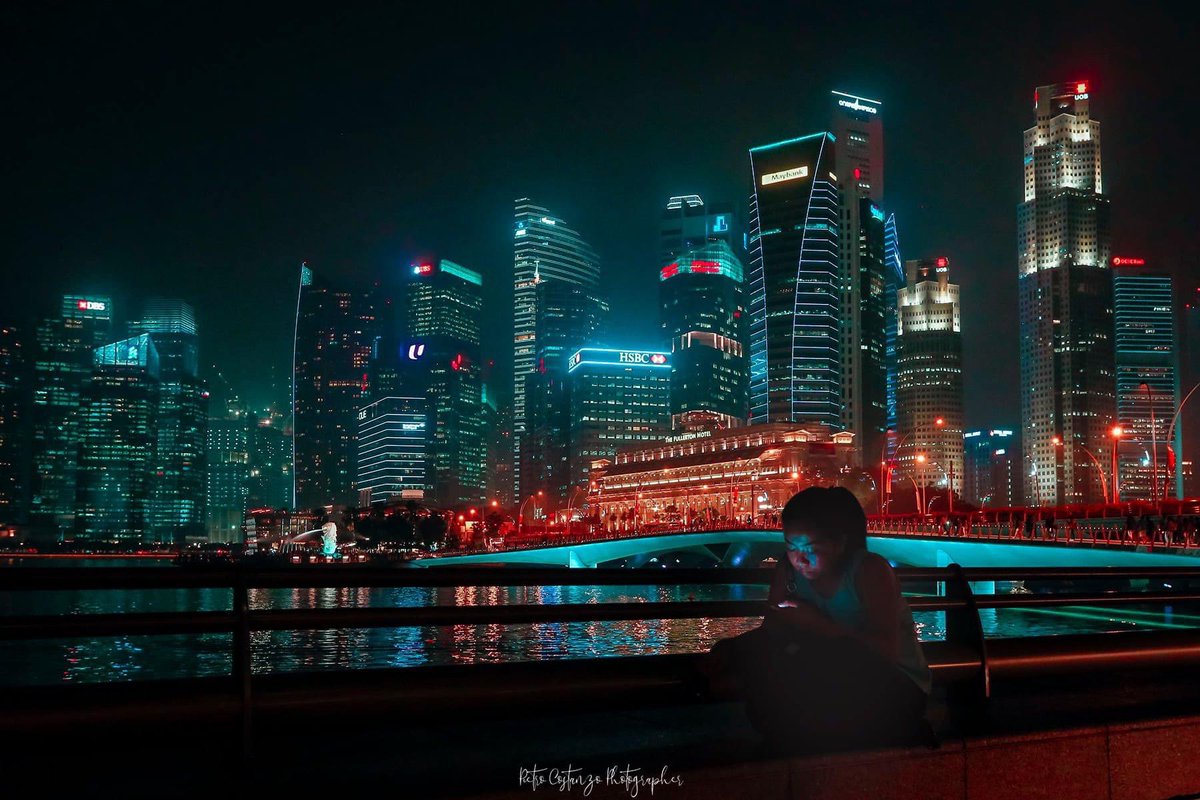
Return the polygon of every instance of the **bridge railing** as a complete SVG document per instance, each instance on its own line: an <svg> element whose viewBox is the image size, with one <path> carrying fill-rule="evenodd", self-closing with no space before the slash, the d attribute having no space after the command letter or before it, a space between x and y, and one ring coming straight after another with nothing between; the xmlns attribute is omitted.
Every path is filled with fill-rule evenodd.
<svg viewBox="0 0 1200 800"><path fill-rule="evenodd" d="M231 591L230 611L0 616L0 641L207 633L231 633L232 669L221 690L239 709L244 750L249 753L254 709L268 703L279 676L253 673L254 632L362 628L760 617L766 609L762 600L407 607L359 607L312 609L251 609L251 588L317 588L499 586L769 584L773 572L765 569L605 569L449 567L434 569L394 569L352 566L284 569L218 568L7 569L0 572L0 592L215 588ZM1161 605L1200 600L1200 569L969 569L946 567L897 569L901 582L939 588L941 593L907 597L912 610L945 612L945 640L922 643L936 682L946 686L953 697L967 705L987 702L993 680L1030 675L1200 663L1200 629L995 639L985 638L980 609L1045 608L1078 605ZM630 686L679 699L691 655L652 656L496 665L458 665L351 671L354 675L386 673L399 676L389 693L427 708L454 702L465 692L486 702L544 702L547 676L565 676L580 696L621 698ZM1146 582L1147 591L1094 591L1045 594L976 595L970 586L976 581L1057 581ZM301 703L342 702L363 680L328 681L322 673L322 683L308 684ZM0 689L0 701L23 700L27 715L10 715L1 727L35 719L48 691L25 688ZM495 671L505 670L504 692L496 693ZM96 714L73 702L67 714ZM51 694L84 687L48 687ZM161 714L161 698L147 713ZM176 701L185 702L190 693L185 689Z"/></svg>
<svg viewBox="0 0 1200 800"><path fill-rule="evenodd" d="M1157 529L1151 536L1140 530L1126 528L1123 520L1107 519L1060 521L1050 528L1039 522L1029 531L1020 522L1007 523L980 523L967 519L956 522L932 522L909 520L868 520L868 533L874 535L959 538L984 541L1041 542L1134 548L1177 548L1188 549L1200 547L1200 531L1185 529Z"/></svg>

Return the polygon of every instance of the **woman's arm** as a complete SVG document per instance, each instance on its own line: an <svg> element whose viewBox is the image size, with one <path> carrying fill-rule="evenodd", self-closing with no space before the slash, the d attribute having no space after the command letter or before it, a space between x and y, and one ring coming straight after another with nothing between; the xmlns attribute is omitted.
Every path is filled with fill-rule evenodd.
<svg viewBox="0 0 1200 800"><path fill-rule="evenodd" d="M857 578L856 587L863 610L863 630L857 631L844 627L824 615L808 603L796 603L785 598L769 604L767 613L774 621L811 633L824 636L847 636L861 641L893 663L898 660L900 648L899 631L897 625L898 603L903 602L898 581L888 562L878 555L869 553L863 558ZM779 607L778 602L789 603L786 607Z"/></svg>
<svg viewBox="0 0 1200 800"><path fill-rule="evenodd" d="M787 562L784 560L778 563L772 577L767 602L770 607L777 607L779 603L785 600L787 596ZM786 559L786 553L783 558Z"/></svg>

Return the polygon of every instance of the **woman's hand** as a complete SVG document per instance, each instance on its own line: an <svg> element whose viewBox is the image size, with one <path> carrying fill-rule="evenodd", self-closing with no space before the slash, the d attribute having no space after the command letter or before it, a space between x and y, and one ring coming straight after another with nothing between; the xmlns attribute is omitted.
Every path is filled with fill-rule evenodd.
<svg viewBox="0 0 1200 800"><path fill-rule="evenodd" d="M768 607L767 619L787 626L794 629L816 633L827 634L831 633L830 626L838 627L814 606L808 603L796 601L788 598Z"/></svg>

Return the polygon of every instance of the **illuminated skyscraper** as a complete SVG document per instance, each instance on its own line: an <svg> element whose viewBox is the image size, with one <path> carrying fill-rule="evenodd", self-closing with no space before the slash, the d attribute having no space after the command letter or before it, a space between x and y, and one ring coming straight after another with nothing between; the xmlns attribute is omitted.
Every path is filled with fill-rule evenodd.
<svg viewBox="0 0 1200 800"><path fill-rule="evenodd" d="M149 334L158 354L160 379L153 495L150 511L150 526L156 539L166 541L204 535L207 522L205 507L207 456L208 392L198 373L199 341L192 306L182 301L156 298L147 301L141 318L130 323L130 335Z"/></svg>
<svg viewBox="0 0 1200 800"><path fill-rule="evenodd" d="M133 542L156 541L150 523L159 405L159 356L150 335L143 334L94 349L94 369L84 390L78 416L79 446L75 519L76 539Z"/></svg>
<svg viewBox="0 0 1200 800"><path fill-rule="evenodd" d="M902 442L897 453L900 477L913 477L917 484L951 486L956 493L961 493L963 477L963 396L961 318L958 286L949 282L949 258L906 261L906 286L898 292L897 389L898 433Z"/></svg>
<svg viewBox="0 0 1200 800"><path fill-rule="evenodd" d="M571 442L569 460L572 486L587 488L592 461L603 458L612 459L618 447L655 441L668 435L670 428L670 354L656 351L583 348L571 355L568 364L571 431Z"/></svg>
<svg viewBox="0 0 1200 800"><path fill-rule="evenodd" d="M1024 200L1018 208L1018 234L1021 416L1024 425L1025 491L1026 501L1047 504L1099 502L1102 490L1099 477L1084 449L1099 454L1111 446L1107 434L1115 418L1112 283L1110 271L1109 200L1102 192L1099 123L1089 117L1089 84L1075 82L1037 87L1034 98L1036 121L1024 134Z"/></svg>
<svg viewBox="0 0 1200 800"><path fill-rule="evenodd" d="M754 188L750 208L749 332L750 414L752 423L808 421L824 423L836 429L842 426L841 284L841 213L833 134L818 133L750 149Z"/></svg>
<svg viewBox="0 0 1200 800"><path fill-rule="evenodd" d="M526 377L535 372L538 355L536 338L537 318L537 287L540 282L551 280L566 282L594 292L599 284L599 262L594 250L578 233L549 211L523 197L515 202L514 253L514 358L513 429L514 463L517 472L514 490L519 491L522 440L527 429Z"/></svg>
<svg viewBox="0 0 1200 800"><path fill-rule="evenodd" d="M660 315L662 330L672 350L671 399L672 428L676 430L726 429L747 424L748 408L748 373L745 346L746 317L743 290L743 265L726 241L718 239L677 254L660 269Z"/></svg>
<svg viewBox="0 0 1200 800"><path fill-rule="evenodd" d="M60 316L43 321L38 327L34 379L32 456L33 462L30 519L35 538L61 539L73 533L76 496L76 475L79 445L78 413L84 388L92 373L95 348L111 340L112 320L112 302L108 296L65 295L62 300Z"/></svg>
<svg viewBox="0 0 1200 800"><path fill-rule="evenodd" d="M1021 451L1018 432L1010 429L982 429L963 433L964 449L963 499L982 508L1012 508L1023 505L1022 489Z"/></svg>
<svg viewBox="0 0 1200 800"><path fill-rule="evenodd" d="M546 280L537 286L538 322L536 328L538 357L535 371L526 377L527 416L525 440L528 444L521 452L519 496L526 497L539 491L544 492L539 506L549 511L565 508L571 500L571 473L569 469L569 452L571 427L567 380L569 356L583 346L596 344L609 312L609 306L591 290L563 281Z"/></svg>
<svg viewBox="0 0 1200 800"><path fill-rule="evenodd" d="M207 446L206 515L209 540L215 542L233 542L241 540L241 530L248 504L251 463L251 419L247 410L237 398L229 398L222 413L211 417L208 424L206 438Z"/></svg>
<svg viewBox="0 0 1200 800"><path fill-rule="evenodd" d="M835 171L842 191L841 262L842 374L842 427L855 433L860 463L874 464L882 452L887 425L887 323L888 307L885 245L883 132L880 101L833 91L833 133L837 141Z"/></svg>
<svg viewBox="0 0 1200 800"><path fill-rule="evenodd" d="M1180 371L1182 380L1181 391L1185 398L1200 382L1200 286L1188 287L1180 321ZM1183 497L1200 497L1200 475L1195 468L1200 450L1200 397L1194 396L1181 409L1176 425L1180 432L1181 440L1181 452L1176 454ZM1200 396L1200 389L1195 393Z"/></svg>
<svg viewBox="0 0 1200 800"><path fill-rule="evenodd" d="M426 429L425 480L430 501L447 506L480 502L483 498L485 474L484 412L482 402L482 364L480 350L480 321L483 288L480 273L445 259L412 265L404 328L409 339L401 354L403 395L425 398Z"/></svg>
<svg viewBox="0 0 1200 800"><path fill-rule="evenodd" d="M662 265L670 263L688 251L705 245L711 242L721 241L733 247L740 247L735 216L731 205L725 204L706 205L701 196L693 195L673 196L669 199L660 221L660 261Z"/></svg>
<svg viewBox="0 0 1200 800"><path fill-rule="evenodd" d="M294 507L305 510L332 504L352 504L356 501L355 480L357 413L367 382L367 370L374 328L374 315L365 295L336 288L315 274L307 265L302 265L298 298L293 369L293 421Z"/></svg>
<svg viewBox="0 0 1200 800"><path fill-rule="evenodd" d="M1173 284L1170 275L1148 271L1143 258L1112 258L1113 284L1117 412L1124 434L1119 450L1119 480L1120 498L1126 500L1152 500L1158 497L1175 497L1179 466L1173 455L1181 451L1181 431L1177 424L1168 442L1168 431L1180 399L1178 352L1175 341Z"/></svg>
<svg viewBox="0 0 1200 800"><path fill-rule="evenodd" d="M427 419L424 398L388 396L373 401L359 411L357 486L364 499L371 504L384 502L393 497L420 499L425 496L426 473Z"/></svg>
<svg viewBox="0 0 1200 800"><path fill-rule="evenodd" d="M896 431L898 423L896 403L897 369L896 352L898 317L898 306L897 293L905 284L905 275L899 243L895 214L890 214L885 222L884 232L885 317L886 330L885 339L887 430ZM892 457L897 438L893 437L888 443L888 459ZM873 454L866 452L864 460Z"/></svg>
<svg viewBox="0 0 1200 800"><path fill-rule="evenodd" d="M31 393L29 367L26 344L19 330L11 326L2 326L0 330L0 526L24 522L27 507L29 474L29 417Z"/></svg>

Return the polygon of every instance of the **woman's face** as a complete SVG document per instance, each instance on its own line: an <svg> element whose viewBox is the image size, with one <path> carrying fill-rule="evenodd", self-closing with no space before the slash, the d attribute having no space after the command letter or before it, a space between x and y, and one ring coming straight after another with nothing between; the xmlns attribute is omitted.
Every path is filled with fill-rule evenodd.
<svg viewBox="0 0 1200 800"><path fill-rule="evenodd" d="M808 580L816 580L834 572L842 554L843 542L838 538L815 532L786 532L785 537L785 545L788 558L793 568Z"/></svg>

